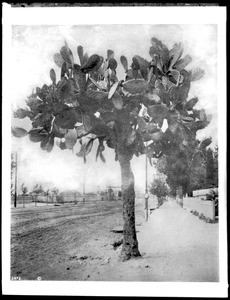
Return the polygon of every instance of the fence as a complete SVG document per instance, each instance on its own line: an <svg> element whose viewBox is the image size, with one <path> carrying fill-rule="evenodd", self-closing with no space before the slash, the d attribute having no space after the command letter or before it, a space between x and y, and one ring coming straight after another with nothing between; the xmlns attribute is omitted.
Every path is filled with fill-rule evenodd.
<svg viewBox="0 0 230 300"><path fill-rule="evenodd" d="M24 207L34 205L34 206L38 205L42 205L56 202L56 195L49 195L48 197L43 195L25 195L27 196L18 195L16 199L16 203L17 207ZM14 206L14 200L15 200L14 196L11 196L11 206Z"/></svg>
<svg viewBox="0 0 230 300"><path fill-rule="evenodd" d="M57 197L57 202L62 203L79 203L99 201L103 200L100 195L82 195L66 194L62 194L58 196Z"/></svg>
<svg viewBox="0 0 230 300"><path fill-rule="evenodd" d="M17 206L18 207L27 207L32 205L34 206L38 206L59 203L63 204L66 203L85 203L101 201L108 201L112 199L109 199L108 195L101 196L101 195L94 194L90 194L80 195L72 193L62 193L58 195L47 195L49 196L41 195L32 195L24 196L18 195L16 200ZM12 196L11 199L11 206L14 206L14 196ZM121 199L116 197L112 200L119 200Z"/></svg>

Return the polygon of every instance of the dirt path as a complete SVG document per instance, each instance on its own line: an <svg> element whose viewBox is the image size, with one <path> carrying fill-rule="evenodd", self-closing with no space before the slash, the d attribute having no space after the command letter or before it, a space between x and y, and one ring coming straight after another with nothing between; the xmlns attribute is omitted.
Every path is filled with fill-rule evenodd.
<svg viewBox="0 0 230 300"><path fill-rule="evenodd" d="M115 263L105 267L99 271L94 273L90 280L123 281L170 281L197 282L211 282L218 281L218 224L212 224L206 223L183 209L176 202L166 202L158 209L153 212L148 222L143 223L138 234L139 247L143 257L122 263Z"/></svg>
<svg viewBox="0 0 230 300"><path fill-rule="evenodd" d="M113 227L122 223L121 202L100 202L100 203L54 206L31 207L18 209L12 209L11 224L11 276L20 276L22 280L35 280L39 277L43 280L86 280L96 266L107 262L111 252L115 252L111 244L117 239L121 237L109 232Z"/></svg>

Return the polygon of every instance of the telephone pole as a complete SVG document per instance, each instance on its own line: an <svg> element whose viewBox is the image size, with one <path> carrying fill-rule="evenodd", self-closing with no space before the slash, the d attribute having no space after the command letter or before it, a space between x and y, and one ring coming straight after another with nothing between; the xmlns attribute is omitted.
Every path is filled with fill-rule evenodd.
<svg viewBox="0 0 230 300"><path fill-rule="evenodd" d="M148 159L147 154L146 152L145 159L145 203L146 217L146 221L148 221L148 201L149 197L148 190ZM146 142L146 146L147 148L147 144Z"/></svg>
<svg viewBox="0 0 230 300"><path fill-rule="evenodd" d="M149 206L148 199L149 201L148 186L148 162L147 153L145 156L145 207L146 217L146 221L148 221L148 214Z"/></svg>
<svg viewBox="0 0 230 300"><path fill-rule="evenodd" d="M15 154L15 187L14 202L14 206L16 209L17 205L17 151Z"/></svg>
<svg viewBox="0 0 230 300"><path fill-rule="evenodd" d="M145 180L146 178L145 183L145 192L148 193L148 181L147 174L148 170L147 163L147 155L146 153L145 167Z"/></svg>

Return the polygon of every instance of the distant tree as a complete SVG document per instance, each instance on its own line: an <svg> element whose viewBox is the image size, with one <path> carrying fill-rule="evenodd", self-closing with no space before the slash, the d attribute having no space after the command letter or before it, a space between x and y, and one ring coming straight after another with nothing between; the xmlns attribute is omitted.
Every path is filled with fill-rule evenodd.
<svg viewBox="0 0 230 300"><path fill-rule="evenodd" d="M112 188L109 188L108 191L108 200L112 200L110 201L115 200L115 196L114 192Z"/></svg>
<svg viewBox="0 0 230 300"><path fill-rule="evenodd" d="M44 190L41 184L39 184L41 185L37 184L33 187L32 192L33 193L38 195L39 194L45 193L44 192Z"/></svg>
<svg viewBox="0 0 230 300"><path fill-rule="evenodd" d="M164 199L169 193L169 188L166 183L164 179L160 178L155 178L151 184L150 190L150 194L151 193L156 196L158 200L158 204L161 205L163 203Z"/></svg>
<svg viewBox="0 0 230 300"><path fill-rule="evenodd" d="M23 207L25 207L25 195L27 194L28 190L28 188L26 187L24 183L22 183L20 187L22 193L23 203Z"/></svg>
<svg viewBox="0 0 230 300"><path fill-rule="evenodd" d="M44 192L44 196L45 194L46 196L50 194L50 189L46 189Z"/></svg>
<svg viewBox="0 0 230 300"><path fill-rule="evenodd" d="M187 158L184 152L183 151L173 152L170 156L163 156L158 160L156 164L157 168L159 171L167 176L166 181L169 186L170 186L172 193L175 197L177 193L177 189L181 186L184 194L188 191L189 181L189 173L188 171L189 167Z"/></svg>
<svg viewBox="0 0 230 300"><path fill-rule="evenodd" d="M218 161L218 145L216 145L214 149L214 154L213 152L214 156L214 187L218 187L218 176L219 172Z"/></svg>
<svg viewBox="0 0 230 300"><path fill-rule="evenodd" d="M20 188L23 196L25 196L27 194L28 190L28 188L24 185L26 184L22 183Z"/></svg>
<svg viewBox="0 0 230 300"><path fill-rule="evenodd" d="M183 196L183 190L182 186L179 186L176 191L176 195L177 197L182 198Z"/></svg>
<svg viewBox="0 0 230 300"><path fill-rule="evenodd" d="M169 155L164 155L159 159L155 163L156 167L159 171L167 176L166 181L170 188L173 196L177 196L177 190L181 188L182 190L181 192L184 196L185 194L192 195L192 191L196 189L205 188L206 180L206 157L206 147L212 142L211 138L204 138L199 144L198 148L192 144L184 150L182 144L179 150L174 151Z"/></svg>
<svg viewBox="0 0 230 300"><path fill-rule="evenodd" d="M50 189L46 189L44 192L44 195L46 196L47 204L48 202L48 201L50 193Z"/></svg>
<svg viewBox="0 0 230 300"><path fill-rule="evenodd" d="M57 188L52 188L51 191L52 194L58 195L59 193L59 189Z"/></svg>
<svg viewBox="0 0 230 300"><path fill-rule="evenodd" d="M57 188L52 188L50 191L52 199L52 203L55 196L56 198L59 194L59 189Z"/></svg>
<svg viewBox="0 0 230 300"><path fill-rule="evenodd" d="M204 109L198 110L193 108L198 101L197 97L189 98L189 93L192 82L198 80L205 74L202 69L185 70L192 59L188 54L182 57L183 47L181 43L175 44L171 49L153 36L149 52L150 59L146 60L138 55L133 56L130 67L126 57L122 55L120 61L124 69L124 80L118 80L116 70L118 64L114 57L114 51L108 49L106 59L96 53L90 56L83 51L83 46L76 47L80 63L76 63L73 53L66 43L54 57L55 64L61 69L59 82L54 69L49 70L52 84L36 88L36 92L29 96L26 102L30 109L19 109L14 113L15 117L22 119L28 117L31 121L32 128L28 131L22 128L12 128L12 134L16 137L23 137L28 135L31 142L38 142L44 151L51 152L54 146L55 138L60 149L73 149L74 145L79 141L80 150L76 155L83 158L86 163L86 157L96 142L97 148L96 157L105 162L105 158L103 154L106 145L114 150L115 160L120 163L123 206L123 242L121 254L121 259L126 260L140 255L136 233L135 222L135 201L134 176L131 167L131 161L134 155L138 156L145 154L149 159L158 158L164 154L171 155L176 147L186 149L194 145L198 146L196 139L196 131L206 127L211 119L211 115L206 115ZM161 130L165 119L169 125L167 131ZM143 109L146 114L141 114Z"/></svg>
<svg viewBox="0 0 230 300"><path fill-rule="evenodd" d="M213 187L214 183L214 162L213 153L211 149L208 149L206 155L206 187L210 188Z"/></svg>
<svg viewBox="0 0 230 300"><path fill-rule="evenodd" d="M189 170L190 174L189 173L190 183L189 181L190 188L187 195L192 196L192 191L195 190L204 189L205 187L206 181L205 176L206 178L206 171L205 167L206 163L205 156L205 151L203 151L201 155L196 156Z"/></svg>

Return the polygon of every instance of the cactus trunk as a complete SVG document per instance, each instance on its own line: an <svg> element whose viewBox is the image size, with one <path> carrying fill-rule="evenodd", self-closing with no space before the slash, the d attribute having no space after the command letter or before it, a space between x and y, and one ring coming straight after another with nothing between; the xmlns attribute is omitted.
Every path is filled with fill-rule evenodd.
<svg viewBox="0 0 230 300"><path fill-rule="evenodd" d="M132 172L129 158L123 155L119 155L119 161L121 169L122 192L123 202L123 244L120 257L122 261L128 260L132 257L140 256L140 253L138 249L138 243L136 234L135 223L135 200L134 179L133 172Z"/></svg>

